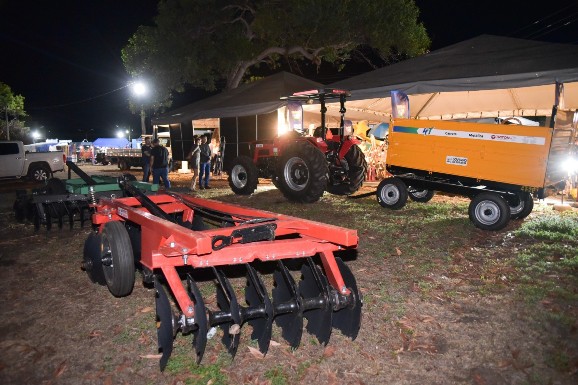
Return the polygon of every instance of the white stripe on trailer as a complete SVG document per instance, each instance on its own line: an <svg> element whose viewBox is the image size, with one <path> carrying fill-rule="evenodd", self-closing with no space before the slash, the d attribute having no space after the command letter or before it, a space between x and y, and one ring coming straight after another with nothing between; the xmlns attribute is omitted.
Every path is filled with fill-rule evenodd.
<svg viewBox="0 0 578 385"><path fill-rule="evenodd" d="M433 126L428 128L419 128L417 134L446 137L452 137L466 139L485 140L490 141L515 143L539 145L545 145L546 139L543 137L525 136L506 134L485 133L479 132L473 132L437 129Z"/></svg>

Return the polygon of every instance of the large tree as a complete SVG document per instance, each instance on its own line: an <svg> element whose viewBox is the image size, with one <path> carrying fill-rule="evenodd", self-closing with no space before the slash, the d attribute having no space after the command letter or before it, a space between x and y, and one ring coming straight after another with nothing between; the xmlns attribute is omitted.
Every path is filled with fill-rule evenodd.
<svg viewBox="0 0 578 385"><path fill-rule="evenodd" d="M28 128L24 126L24 121L22 119L27 115L24 109L24 97L21 95L15 95L12 91L11 87L0 81L0 110L2 114L0 121L0 139L22 140L26 140L29 132Z"/></svg>
<svg viewBox="0 0 578 385"><path fill-rule="evenodd" d="M413 0L189 0L161 0L154 26L140 26L121 53L126 69L132 76L154 79L157 101L169 100L171 90L182 91L185 84L210 90L225 88L236 88L245 77L251 75L250 70L263 65L273 68L284 62L296 64L307 61L319 66L324 62L333 64L338 71L354 57L368 58L368 48L372 57L386 60L394 55L414 56L423 53L428 47L430 42L424 27L418 20L419 10Z"/></svg>

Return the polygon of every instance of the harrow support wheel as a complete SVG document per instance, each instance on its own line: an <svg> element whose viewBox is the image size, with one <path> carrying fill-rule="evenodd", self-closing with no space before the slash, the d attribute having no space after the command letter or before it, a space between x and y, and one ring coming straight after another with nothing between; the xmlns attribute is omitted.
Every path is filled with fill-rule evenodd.
<svg viewBox="0 0 578 385"><path fill-rule="evenodd" d="M102 239L99 233L91 232L85 242L84 247L82 268L86 271L91 281L100 285L106 285L106 280L104 274L102 263Z"/></svg>
<svg viewBox="0 0 578 385"><path fill-rule="evenodd" d="M116 221L112 221L105 224L101 233L103 254L102 263L107 286L110 292L116 297L121 297L129 295L134 287L135 277L135 265L132 247L129 235L123 223Z"/></svg>

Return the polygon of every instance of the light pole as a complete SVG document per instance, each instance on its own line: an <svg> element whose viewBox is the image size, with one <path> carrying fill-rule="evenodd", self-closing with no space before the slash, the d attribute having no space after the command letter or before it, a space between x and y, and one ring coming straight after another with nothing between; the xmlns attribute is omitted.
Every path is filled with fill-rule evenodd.
<svg viewBox="0 0 578 385"><path fill-rule="evenodd" d="M141 129L142 135L146 135L145 115L144 106L144 102L143 104L142 99L148 92L147 85L143 81L137 80L131 84L132 91L135 96L139 99L141 99L141 108L140 114L141 118Z"/></svg>

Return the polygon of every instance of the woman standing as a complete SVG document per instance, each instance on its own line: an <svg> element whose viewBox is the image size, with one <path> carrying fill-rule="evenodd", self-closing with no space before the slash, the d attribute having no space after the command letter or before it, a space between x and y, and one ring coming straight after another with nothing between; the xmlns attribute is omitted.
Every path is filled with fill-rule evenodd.
<svg viewBox="0 0 578 385"><path fill-rule="evenodd" d="M193 174L190 190L192 191L196 190L196 185L197 179L199 175L200 161L200 145L201 141L200 137L195 137L191 150L187 158L190 162Z"/></svg>

